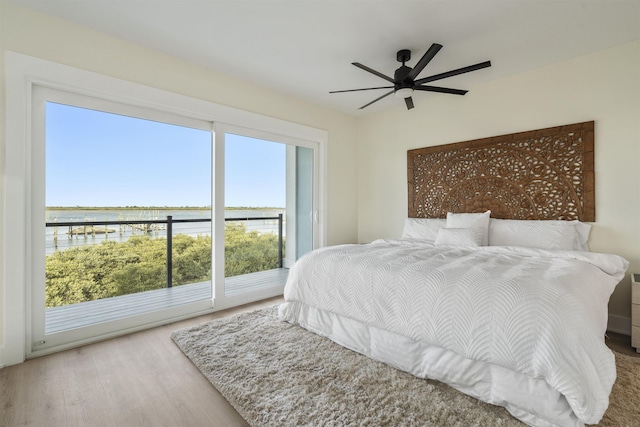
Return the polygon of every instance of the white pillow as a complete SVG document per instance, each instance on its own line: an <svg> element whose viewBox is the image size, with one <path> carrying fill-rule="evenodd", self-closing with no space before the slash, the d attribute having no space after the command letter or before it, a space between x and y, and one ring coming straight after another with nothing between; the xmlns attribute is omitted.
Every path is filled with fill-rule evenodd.
<svg viewBox="0 0 640 427"><path fill-rule="evenodd" d="M571 221L574 225L576 230L576 240L574 241L573 250L589 252L588 239L591 227L591 224L584 223L577 220Z"/></svg>
<svg viewBox="0 0 640 427"><path fill-rule="evenodd" d="M489 245L494 246L514 246L556 250L589 251L587 241L591 225L577 221L545 220L508 220L491 218L489 229Z"/></svg>
<svg viewBox="0 0 640 427"><path fill-rule="evenodd" d="M446 226L446 219L442 218L406 218L402 238L405 239L415 239L426 240L430 242L435 242L439 229Z"/></svg>
<svg viewBox="0 0 640 427"><path fill-rule="evenodd" d="M438 233L435 243L438 246L467 246L476 247L481 245L483 234L482 228L478 227L474 227L472 228L441 228Z"/></svg>
<svg viewBox="0 0 640 427"><path fill-rule="evenodd" d="M446 228L479 228L483 230L481 245L486 246L488 245L488 229L491 211L489 210L483 213L453 213L449 212L447 215Z"/></svg>

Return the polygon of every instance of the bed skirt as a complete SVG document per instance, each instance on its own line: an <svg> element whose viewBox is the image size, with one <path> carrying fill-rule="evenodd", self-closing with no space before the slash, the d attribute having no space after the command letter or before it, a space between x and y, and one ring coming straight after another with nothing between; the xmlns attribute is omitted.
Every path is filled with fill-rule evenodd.
<svg viewBox="0 0 640 427"><path fill-rule="evenodd" d="M488 403L504 407L516 418L529 425L542 427L555 426L585 426L576 416L564 396L547 384L544 380L530 377L494 364L468 359L448 350L411 339L407 337L333 313L317 309L297 301L282 303L279 307L279 318L302 327L317 334L328 338L340 345L371 358L422 378L436 380L445 383L462 392Z"/></svg>

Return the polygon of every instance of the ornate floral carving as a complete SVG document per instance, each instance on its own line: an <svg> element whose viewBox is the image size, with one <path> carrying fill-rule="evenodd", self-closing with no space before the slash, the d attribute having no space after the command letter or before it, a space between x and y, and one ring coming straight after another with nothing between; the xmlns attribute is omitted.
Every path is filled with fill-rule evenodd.
<svg viewBox="0 0 640 427"><path fill-rule="evenodd" d="M445 217L447 212L478 212L492 209L492 217L514 219L553 219L595 221L593 146L593 134L594 122L576 124L408 151L409 217Z"/></svg>

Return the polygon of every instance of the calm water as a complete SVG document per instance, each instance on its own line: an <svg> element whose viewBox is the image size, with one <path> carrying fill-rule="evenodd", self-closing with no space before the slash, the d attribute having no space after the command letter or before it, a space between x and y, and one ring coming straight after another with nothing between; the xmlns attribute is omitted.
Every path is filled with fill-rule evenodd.
<svg viewBox="0 0 640 427"><path fill-rule="evenodd" d="M46 222L65 222L147 220L163 220L170 214L174 219L211 219L211 210L181 210L159 209L121 210L116 209L100 210L63 210L47 209ZM50 254L56 251L78 246L97 244L105 240L121 242L134 235L149 235L153 237L166 237L165 224L157 224L155 229L150 232L134 229L130 226L108 225L109 233L83 234L69 235L69 227L46 227L46 253ZM225 218L233 218L240 217L247 218L274 217L281 213L285 214L285 209L259 209L237 210L225 210ZM173 234L204 235L211 235L211 222L204 222L200 223L173 224ZM248 230L254 230L263 233L278 233L278 220L253 220L251 221L242 221ZM104 226L97 226L96 228L104 228Z"/></svg>

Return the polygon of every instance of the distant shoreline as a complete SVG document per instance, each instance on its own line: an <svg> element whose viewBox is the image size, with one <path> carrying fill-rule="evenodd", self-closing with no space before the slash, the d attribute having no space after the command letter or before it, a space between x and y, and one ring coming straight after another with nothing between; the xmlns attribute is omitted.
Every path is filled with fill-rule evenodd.
<svg viewBox="0 0 640 427"><path fill-rule="evenodd" d="M189 206L174 207L170 206L126 206L122 207L106 206L99 207L93 206L88 207L86 206L75 206L71 207L67 206L47 206L45 210L65 210L69 211L76 210L131 210L204 210L211 209L211 206L205 206L201 207ZM286 208L278 207L225 207L225 210L280 210Z"/></svg>

